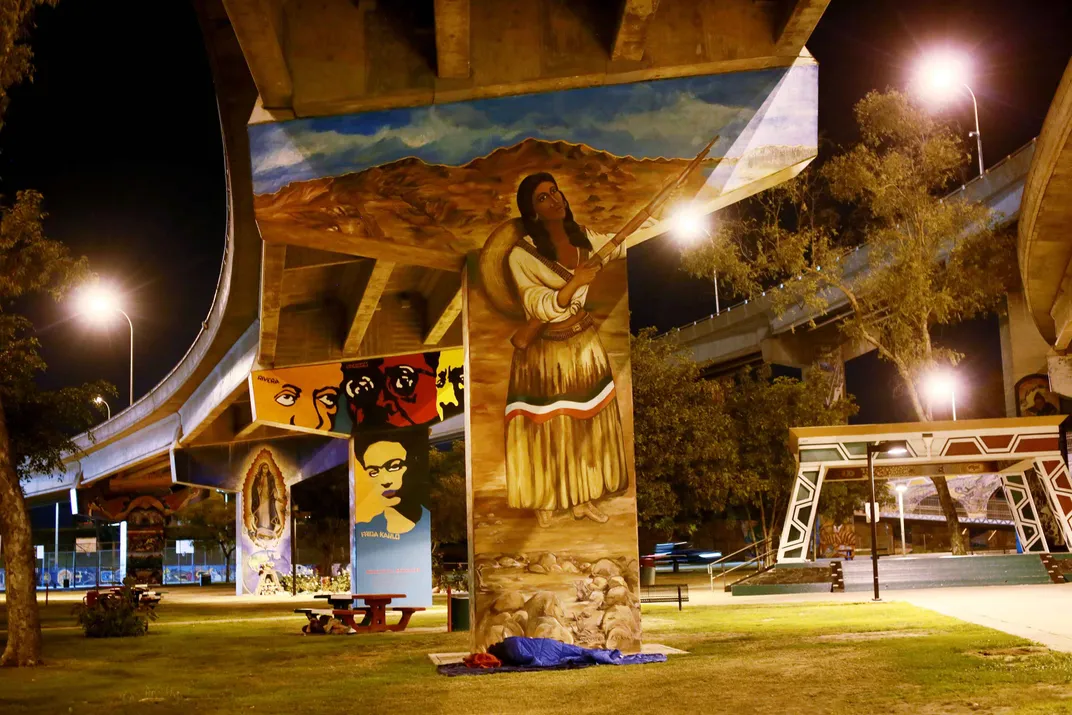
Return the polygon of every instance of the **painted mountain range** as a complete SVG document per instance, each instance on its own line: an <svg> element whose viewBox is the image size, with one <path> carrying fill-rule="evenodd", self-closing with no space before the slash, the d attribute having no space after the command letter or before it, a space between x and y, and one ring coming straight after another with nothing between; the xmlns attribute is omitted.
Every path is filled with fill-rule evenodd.
<svg viewBox="0 0 1072 715"><path fill-rule="evenodd" d="M620 157L579 144L528 139L458 166L431 164L417 158L408 158L349 174L290 183L276 192L254 197L259 224L283 228L296 227L373 238L386 236L406 245L453 250L462 255L483 245L490 232L502 222L518 215L515 194L520 181L531 173L546 171L555 176L579 223L597 232L612 232L618 229L689 163L687 159L643 159ZM667 206L695 195L721 160L708 158Z"/></svg>

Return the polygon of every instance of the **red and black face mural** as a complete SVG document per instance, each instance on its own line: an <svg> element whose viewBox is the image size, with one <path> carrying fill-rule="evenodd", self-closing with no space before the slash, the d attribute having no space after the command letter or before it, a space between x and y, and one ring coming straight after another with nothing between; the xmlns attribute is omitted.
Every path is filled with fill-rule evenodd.
<svg viewBox="0 0 1072 715"><path fill-rule="evenodd" d="M380 427L406 427L428 424L438 419L437 384L437 372L439 353L420 354L346 363L343 366L343 389L354 426L373 428Z"/></svg>

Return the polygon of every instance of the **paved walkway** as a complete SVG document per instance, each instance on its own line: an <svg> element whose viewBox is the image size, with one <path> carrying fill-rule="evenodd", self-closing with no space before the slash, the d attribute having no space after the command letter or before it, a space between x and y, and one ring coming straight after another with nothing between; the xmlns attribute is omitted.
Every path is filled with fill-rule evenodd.
<svg viewBox="0 0 1072 715"><path fill-rule="evenodd" d="M1038 642L1054 650L1072 653L1072 584L1055 585L1025 585L936 589L896 592L897 599L953 617Z"/></svg>
<svg viewBox="0 0 1072 715"><path fill-rule="evenodd" d="M882 600L905 602L956 618L1038 642L1054 650L1072 653L1072 584L992 586L890 591L881 591ZM690 588L690 603L698 605L732 605L825 602L869 602L872 595L868 592L788 594L782 595L735 597L721 590L712 591L702 588Z"/></svg>

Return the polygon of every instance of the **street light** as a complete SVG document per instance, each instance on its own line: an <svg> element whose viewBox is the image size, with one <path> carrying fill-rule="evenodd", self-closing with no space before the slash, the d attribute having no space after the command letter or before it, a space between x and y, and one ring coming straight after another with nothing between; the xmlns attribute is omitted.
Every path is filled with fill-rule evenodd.
<svg viewBox="0 0 1072 715"><path fill-rule="evenodd" d="M901 440L897 441L886 441L867 444L867 459L870 487L870 507L871 553L873 569L873 575L874 601L880 601L879 590L879 578L877 544L877 520L878 514L874 473L874 455L879 454L887 454L893 456L899 456L908 454L908 447L906 441Z"/></svg>
<svg viewBox="0 0 1072 715"><path fill-rule="evenodd" d="M981 176L985 173L981 135L979 124L977 98L967 82L968 73L968 61L963 55L948 52L928 56L921 61L919 69L919 78L921 86L930 99L943 100L957 89L961 88L967 91L973 102L975 129L968 137L976 137L979 172Z"/></svg>
<svg viewBox="0 0 1072 715"><path fill-rule="evenodd" d="M927 380L927 389L931 403L931 408L933 411L933 401L943 399L947 397L950 401L953 421L957 419L956 414L955 391L956 382L951 373L940 372L931 375Z"/></svg>
<svg viewBox="0 0 1072 715"><path fill-rule="evenodd" d="M903 498L904 494L907 489L907 485L903 483L896 485L895 489L897 493L901 534L902 548L902 555L903 557L907 556L906 541L904 518L904 503Z"/></svg>
<svg viewBox="0 0 1072 715"><path fill-rule="evenodd" d="M693 243L701 236L712 237L707 227L706 217L692 204L684 204L676 208L671 218L672 230L675 236L689 243ZM720 314L720 306L718 286L718 273L715 269L713 276L715 299L716 316Z"/></svg>
<svg viewBox="0 0 1072 715"><path fill-rule="evenodd" d="M134 394L133 379L134 341L134 330L132 322L129 316L120 306L118 294L112 289L99 285L94 285L83 288L79 296L79 311L93 322L103 323L116 314L121 315L127 320L130 332L129 403L132 407Z"/></svg>
<svg viewBox="0 0 1072 715"><path fill-rule="evenodd" d="M110 405L104 400L102 396L96 396L93 400L94 404L101 405L105 405L107 412L107 419L111 419Z"/></svg>

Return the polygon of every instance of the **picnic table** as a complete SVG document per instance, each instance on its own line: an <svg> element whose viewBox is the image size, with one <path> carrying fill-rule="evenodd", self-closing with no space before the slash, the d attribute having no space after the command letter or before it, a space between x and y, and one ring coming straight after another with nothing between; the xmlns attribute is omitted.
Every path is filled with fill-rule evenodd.
<svg viewBox="0 0 1072 715"><path fill-rule="evenodd" d="M332 609L347 609L351 608L354 600L352 595L348 594L316 594L313 599L324 599L328 601L329 605Z"/></svg>
<svg viewBox="0 0 1072 715"><path fill-rule="evenodd" d="M325 627L331 618L335 618L358 633L366 633L390 631L404 631L414 612L426 610L420 607L395 607L390 610L402 613L398 624L387 624L386 613L392 600L405 598L407 594L319 594L314 597L328 600L331 609L294 609L296 613L303 613L309 619L309 628L306 632L325 633ZM354 600L364 601L364 606L353 607ZM358 614L362 617L359 623L356 618Z"/></svg>
<svg viewBox="0 0 1072 715"><path fill-rule="evenodd" d="M153 609L162 599L162 592L151 589L148 584L137 584L131 587L140 604ZM125 587L113 586L100 589L88 591L82 601L91 607L100 598L105 597L120 598Z"/></svg>

